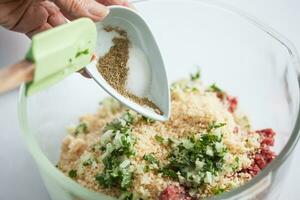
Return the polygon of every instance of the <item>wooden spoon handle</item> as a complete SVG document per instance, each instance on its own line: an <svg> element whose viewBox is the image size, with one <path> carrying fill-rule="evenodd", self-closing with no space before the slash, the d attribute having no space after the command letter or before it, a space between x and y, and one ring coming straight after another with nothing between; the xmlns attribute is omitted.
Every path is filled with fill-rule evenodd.
<svg viewBox="0 0 300 200"><path fill-rule="evenodd" d="M23 60L13 65L6 67L5 68L0 70L0 94L4 93L16 88L24 82L28 82L32 80L33 79L34 71L34 65L31 61Z"/></svg>

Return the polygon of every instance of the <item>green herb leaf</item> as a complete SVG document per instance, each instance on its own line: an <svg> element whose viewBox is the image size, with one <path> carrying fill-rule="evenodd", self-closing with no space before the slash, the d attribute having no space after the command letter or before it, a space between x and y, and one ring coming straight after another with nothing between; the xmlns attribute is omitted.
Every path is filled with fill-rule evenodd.
<svg viewBox="0 0 300 200"><path fill-rule="evenodd" d="M199 70L197 70L197 72L193 74L190 74L190 79L193 81L199 80L201 76L201 71Z"/></svg>
<svg viewBox="0 0 300 200"><path fill-rule="evenodd" d="M68 174L71 179L72 177L72 179L77 177L77 170L70 170Z"/></svg>
<svg viewBox="0 0 300 200"><path fill-rule="evenodd" d="M154 123L156 121L152 119L144 116L142 116L142 119L148 123Z"/></svg>
<svg viewBox="0 0 300 200"><path fill-rule="evenodd" d="M106 159L106 163L105 165L106 167L103 173L97 174L95 178L98 183L103 186L107 188L116 187L120 187L122 190L127 191L132 184L133 177L133 173L129 170L129 166L125 168L122 168L118 165L121 163L111 158L110 159Z"/></svg>
<svg viewBox="0 0 300 200"><path fill-rule="evenodd" d="M222 127L226 125L226 123L216 123L214 120L212 123L208 125L207 131L209 132L213 130L213 129L217 129Z"/></svg>
<svg viewBox="0 0 300 200"><path fill-rule="evenodd" d="M160 143L163 144L164 142L164 138L159 135L155 135L155 140Z"/></svg>
<svg viewBox="0 0 300 200"><path fill-rule="evenodd" d="M104 129L104 131L111 130L115 132L118 130L123 130L121 129L125 126L123 126L121 121L118 119L114 119L113 121L107 124L106 125Z"/></svg>
<svg viewBox="0 0 300 200"><path fill-rule="evenodd" d="M131 134L131 126L134 120L134 117L131 113L127 112L118 119L116 119L106 125L103 136L104 142L101 143L102 146L100 148L103 152L102 156L102 160L105 167L103 172L96 175L95 180L101 185L106 188L117 187L124 191L128 191L132 184L133 176L132 168L129 159L135 152L134 146L136 141L135 137Z"/></svg>
<svg viewBox="0 0 300 200"><path fill-rule="evenodd" d="M193 91L191 92L198 92L199 91L198 88L194 87L193 86L191 90Z"/></svg>
<svg viewBox="0 0 300 200"><path fill-rule="evenodd" d="M223 168L225 151L227 151L226 147L221 143L221 138L211 133L202 133L199 138L194 136L181 140L176 146L172 146L171 152L168 158L168 164L160 168L160 170L165 176L169 176L183 184L193 188L199 188L204 182L211 181L213 176L219 171Z"/></svg>
<svg viewBox="0 0 300 200"><path fill-rule="evenodd" d="M90 158L82 162L83 167L84 166L88 166L93 164L93 162L95 162L94 158Z"/></svg>
<svg viewBox="0 0 300 200"><path fill-rule="evenodd" d="M231 167L232 167L233 172L234 171L238 170L239 164L239 157L235 157L234 162Z"/></svg>
<svg viewBox="0 0 300 200"><path fill-rule="evenodd" d="M215 92L223 92L214 82L209 88L210 91Z"/></svg>
<svg viewBox="0 0 300 200"><path fill-rule="evenodd" d="M170 138L169 137L167 143L168 141L168 145L170 145L174 144L174 141Z"/></svg>
<svg viewBox="0 0 300 200"><path fill-rule="evenodd" d="M121 183L121 189L123 189L127 190L127 188L129 188L132 184L133 175L132 172L131 172L128 170L122 170Z"/></svg>
<svg viewBox="0 0 300 200"><path fill-rule="evenodd" d="M143 158L144 160L148 161L152 164L154 164L159 165L159 161L155 158L153 154L146 154L148 155L144 155Z"/></svg>
<svg viewBox="0 0 300 200"><path fill-rule="evenodd" d="M126 121L128 125L133 123L134 119L134 116L129 112L125 112L127 113L123 114L122 119L124 119Z"/></svg>
<svg viewBox="0 0 300 200"><path fill-rule="evenodd" d="M225 192L225 189L218 187L212 189L213 194L217 195L222 193Z"/></svg>
<svg viewBox="0 0 300 200"><path fill-rule="evenodd" d="M166 168L162 168L161 170L160 168L160 174L161 172L164 176L174 178L172 179L177 179L178 177L177 173L173 170L171 169Z"/></svg>
<svg viewBox="0 0 300 200"><path fill-rule="evenodd" d="M134 116L129 112L125 112L119 119L115 119L111 122L106 125L104 129L104 131L110 130L114 131L114 132L119 130L120 131L123 133L124 133L129 130L129 126L132 125L132 124L134 120Z"/></svg>
<svg viewBox="0 0 300 200"><path fill-rule="evenodd" d="M86 134L88 131L88 127L86 123L85 122L81 122L76 128L74 132L74 135L77 136L79 134Z"/></svg>

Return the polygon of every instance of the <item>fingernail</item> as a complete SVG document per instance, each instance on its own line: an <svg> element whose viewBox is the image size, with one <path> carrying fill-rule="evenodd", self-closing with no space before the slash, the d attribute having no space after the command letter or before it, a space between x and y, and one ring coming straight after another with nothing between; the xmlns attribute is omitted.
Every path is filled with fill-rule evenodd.
<svg viewBox="0 0 300 200"><path fill-rule="evenodd" d="M96 2L97 1L91 1L93 2L89 5L88 12L92 15L99 17L101 19L105 18L109 13L109 9L105 6L103 6L103 5Z"/></svg>

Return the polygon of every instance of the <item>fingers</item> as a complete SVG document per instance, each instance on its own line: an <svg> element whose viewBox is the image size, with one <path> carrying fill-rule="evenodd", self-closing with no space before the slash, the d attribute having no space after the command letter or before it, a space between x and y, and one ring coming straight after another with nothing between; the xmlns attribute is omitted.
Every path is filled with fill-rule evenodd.
<svg viewBox="0 0 300 200"><path fill-rule="evenodd" d="M42 32L51 28L53 28L53 26L52 26L48 23L44 23L46 24L43 24L35 29L31 31L26 33L26 35L30 38L36 34L40 32Z"/></svg>
<svg viewBox="0 0 300 200"><path fill-rule="evenodd" d="M59 8L52 2L48 1L44 1L40 3L47 11L49 16L47 22L53 27L63 24L67 22L65 18L62 13L61 13Z"/></svg>
<svg viewBox="0 0 300 200"><path fill-rule="evenodd" d="M23 33L30 37L37 33L59 25L65 23L66 21L64 17L57 6L52 2L46 1L32 1L30 5L25 9L22 16L14 26L10 28L11 30Z"/></svg>
<svg viewBox="0 0 300 200"><path fill-rule="evenodd" d="M23 33L31 32L32 31L44 24L47 23L48 14L47 10L40 5L40 3L34 3L36 4L31 3L33 4L29 6L24 13L22 17L19 21L12 29L12 30Z"/></svg>
<svg viewBox="0 0 300 200"><path fill-rule="evenodd" d="M112 5L119 5L124 6L134 9L136 8L127 0L96 0L99 2L107 6Z"/></svg>
<svg viewBox="0 0 300 200"><path fill-rule="evenodd" d="M0 25L8 29L19 32L24 33L31 36L41 30L45 30L49 28L57 26L66 22L64 16L72 20L81 17L88 17L95 21L99 21L104 19L107 15L109 10L105 5L120 5L129 7L133 8L132 4L131 4L126 0L57 0L53 0L55 4L47 0L21 0L23 1L15 0L10 0L6 2L0 1ZM61 9L57 8L60 7Z"/></svg>
<svg viewBox="0 0 300 200"><path fill-rule="evenodd" d="M99 3L94 0L54 0L55 4L59 6L65 15L71 19L73 19L81 17L88 17L95 21L99 21L104 19L107 15L109 13L109 9L105 6Z"/></svg>
<svg viewBox="0 0 300 200"><path fill-rule="evenodd" d="M31 4L31 1L29 0L26 0L22 1L15 1L1 2L0 0L0 25L4 27L5 28L10 29L10 30L16 26L16 25L20 20L28 8Z"/></svg>
<svg viewBox="0 0 300 200"><path fill-rule="evenodd" d="M103 4L108 6L111 5L122 5L126 3L128 1L126 0L96 0L99 2Z"/></svg>

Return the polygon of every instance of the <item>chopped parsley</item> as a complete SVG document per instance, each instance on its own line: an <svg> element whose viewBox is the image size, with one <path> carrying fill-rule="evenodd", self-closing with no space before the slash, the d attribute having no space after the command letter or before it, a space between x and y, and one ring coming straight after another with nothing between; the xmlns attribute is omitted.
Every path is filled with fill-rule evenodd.
<svg viewBox="0 0 300 200"><path fill-rule="evenodd" d="M177 173L173 170L161 165L158 160L154 157L153 153L149 154L147 154L143 156L143 158L144 160L149 162L150 165L146 165L145 170L147 173L150 169L162 174L163 176L170 177L174 179L178 178L177 177Z"/></svg>
<svg viewBox="0 0 300 200"><path fill-rule="evenodd" d="M147 165L145 165L144 170L146 172L148 172L150 169L155 171L158 172L159 172L161 167L159 162L155 157L153 153L149 154L145 154L143 157L144 160L147 161Z"/></svg>
<svg viewBox="0 0 300 200"><path fill-rule="evenodd" d="M212 190L213 194L217 195L222 193L226 191L225 189L218 187L214 188L212 188Z"/></svg>
<svg viewBox="0 0 300 200"><path fill-rule="evenodd" d="M126 121L127 125L129 125L133 123L134 119L133 113L132 115L129 111L125 113L122 117L122 119Z"/></svg>
<svg viewBox="0 0 300 200"><path fill-rule="evenodd" d="M190 77L191 81L195 81L200 79L201 75L201 71L199 70L197 70L197 72L193 74L190 74Z"/></svg>
<svg viewBox="0 0 300 200"><path fill-rule="evenodd" d="M107 158L103 160L105 167L105 169L103 173L99 174L97 174L95 178L99 184L107 188L116 187L120 187L123 191L127 191L130 186L131 186L133 177L133 174L129 167L129 166L122 168L120 166L121 162L114 157L110 158L112 159Z"/></svg>
<svg viewBox="0 0 300 200"><path fill-rule="evenodd" d="M130 125L133 123L134 117L130 112L126 112L126 113L122 115L122 117L118 119L114 119L112 122L108 123L104 129L104 131L110 130L114 132L119 131L122 133L126 133L130 129Z"/></svg>
<svg viewBox="0 0 300 200"><path fill-rule="evenodd" d="M170 145L174 144L174 139L173 141L170 137L169 139L168 137L167 144Z"/></svg>
<svg viewBox="0 0 300 200"><path fill-rule="evenodd" d="M121 116L123 117L114 120L110 123L108 123L104 129L104 133L101 138L101 149L103 153L101 158L105 167L103 172L97 174L95 178L99 184L107 188L115 187L119 187L121 190L126 191L131 187L133 178L133 167L130 162L129 157L135 155L135 151L134 147L135 143L135 139L131 133L131 126L134 120L134 117L131 113L127 112Z"/></svg>
<svg viewBox="0 0 300 200"><path fill-rule="evenodd" d="M159 165L159 161L155 158L153 154L147 154L143 156L143 158L145 161L149 161L152 165L153 164Z"/></svg>
<svg viewBox="0 0 300 200"><path fill-rule="evenodd" d="M82 163L83 166L89 166L98 161L95 161L97 160L92 157L85 159Z"/></svg>
<svg viewBox="0 0 300 200"><path fill-rule="evenodd" d="M74 132L74 135L77 136L79 134L86 134L88 131L88 127L86 123L85 122L81 122L76 128Z"/></svg>
<svg viewBox="0 0 300 200"><path fill-rule="evenodd" d="M223 92L214 82L211 86L210 84L209 91L214 92Z"/></svg>
<svg viewBox="0 0 300 200"><path fill-rule="evenodd" d="M217 129L222 127L226 125L226 123L216 123L214 120L212 123L208 125L207 131L209 132L213 130L213 129Z"/></svg>
<svg viewBox="0 0 300 200"><path fill-rule="evenodd" d="M144 116L142 116L142 119L148 123L154 123L156 121L152 119Z"/></svg>
<svg viewBox="0 0 300 200"><path fill-rule="evenodd" d="M200 90L198 88L194 87L192 87L191 91L194 92L198 92Z"/></svg>
<svg viewBox="0 0 300 200"><path fill-rule="evenodd" d="M215 84L210 85L210 87L205 91L216 93L216 96L221 100L225 100L227 96L227 93L225 92L221 89L214 83Z"/></svg>
<svg viewBox="0 0 300 200"><path fill-rule="evenodd" d="M173 170L166 167L162 168L161 168L159 172L163 174L163 176L170 177L174 179L177 179L178 177L177 173Z"/></svg>
<svg viewBox="0 0 300 200"><path fill-rule="evenodd" d="M163 144L164 142L164 138L159 135L155 135L155 140L160 143Z"/></svg>
<svg viewBox="0 0 300 200"><path fill-rule="evenodd" d="M223 138L213 133L215 129L220 128L221 125L216 126L207 133L203 133L198 137L193 136L186 139L182 139L172 150L169 156L167 165L160 168L160 172L165 176L168 176L174 179L179 181L180 183L189 187L196 188L200 186L204 183L211 183L213 179L223 167L225 153L227 152L227 148L223 144L221 140Z"/></svg>
<svg viewBox="0 0 300 200"><path fill-rule="evenodd" d="M68 174L71 179L72 177L72 179L77 177L77 170L70 170Z"/></svg>
<svg viewBox="0 0 300 200"><path fill-rule="evenodd" d="M234 163L231 165L233 166L231 166L233 171L237 171L239 167L239 157L235 157L234 159Z"/></svg>
<svg viewBox="0 0 300 200"><path fill-rule="evenodd" d="M222 142L222 137L221 132L216 130L225 125L224 123L218 123L214 122L209 125L208 131L200 134L191 136L191 137L174 141L168 137L168 144L170 145L171 151L168 157L167 164L163 165L156 159L152 153L144 155L143 159L150 164L145 167L146 171L150 170L150 169L162 174L164 176L169 177L177 181L181 184L191 188L198 188L205 183L211 183L216 175L222 170L224 163L224 157L227 151L226 146ZM157 135L156 134L155 139L160 142L165 141L161 136Z"/></svg>
<svg viewBox="0 0 300 200"><path fill-rule="evenodd" d="M121 196L120 195L119 199L124 200L133 200L133 194L129 192L123 192Z"/></svg>

